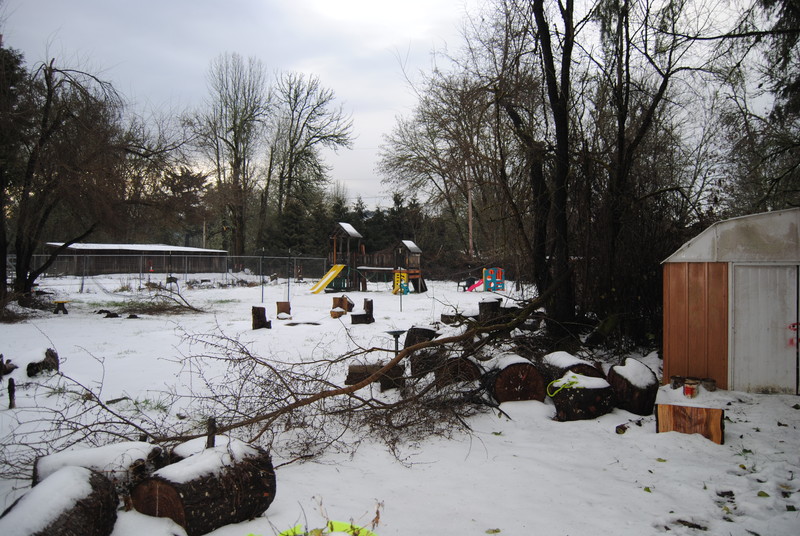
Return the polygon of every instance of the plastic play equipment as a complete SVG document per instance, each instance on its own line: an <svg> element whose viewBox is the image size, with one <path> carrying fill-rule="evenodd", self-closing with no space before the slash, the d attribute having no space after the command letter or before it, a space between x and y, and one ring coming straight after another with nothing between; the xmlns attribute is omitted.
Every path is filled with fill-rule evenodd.
<svg viewBox="0 0 800 536"><path fill-rule="evenodd" d="M310 291L315 294L320 292L326 288L339 274L346 266L343 264L334 264L331 268L315 285L311 287Z"/></svg>
<svg viewBox="0 0 800 536"><path fill-rule="evenodd" d="M503 268L495 267L491 268L485 268L483 272L484 290L489 291L500 291L504 290L504 285L505 281Z"/></svg>
<svg viewBox="0 0 800 536"><path fill-rule="evenodd" d="M484 282L482 278L481 280L479 280L469 287L468 286L467 291L473 291L479 287L483 285Z"/></svg>

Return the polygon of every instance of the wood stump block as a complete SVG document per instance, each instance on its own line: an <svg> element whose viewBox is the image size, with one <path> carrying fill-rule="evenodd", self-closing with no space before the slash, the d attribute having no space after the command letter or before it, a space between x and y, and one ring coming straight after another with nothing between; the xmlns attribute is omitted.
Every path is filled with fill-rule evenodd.
<svg viewBox="0 0 800 536"><path fill-rule="evenodd" d="M271 321L267 320L266 315L266 308L253 306L252 309L252 330L263 329L271 329Z"/></svg>
<svg viewBox="0 0 800 536"><path fill-rule="evenodd" d="M465 357L464 356L447 359L440 366L433 369L436 386L440 388L459 382L466 382L479 380L482 376L483 371L479 365Z"/></svg>
<svg viewBox="0 0 800 536"><path fill-rule="evenodd" d="M223 526L248 520L260 515L268 508L274 499L276 488L275 474L269 454L255 447L238 442L207 449L157 471L149 478L141 482L133 488L131 495L133 507L143 514L159 517L168 517L183 527L189 536L200 536ZM198 472L193 469L201 465L215 467L212 472Z"/></svg>
<svg viewBox="0 0 800 536"><path fill-rule="evenodd" d="M718 444L724 444L724 410L720 409L663 404L656 404L656 429L657 433L673 431L688 434L697 433Z"/></svg>
<svg viewBox="0 0 800 536"><path fill-rule="evenodd" d="M353 364L348 367L348 374L345 380L345 385L354 385L364 380L378 372L384 366L380 362L373 364ZM376 379L379 383L381 392L394 388L401 388L405 386L405 368L399 364L393 367Z"/></svg>
<svg viewBox="0 0 800 536"><path fill-rule="evenodd" d="M652 415L659 386L657 377L651 369L637 360L628 358L623 366L617 365L611 368L607 379L614 393L617 407L642 416Z"/></svg>
<svg viewBox="0 0 800 536"><path fill-rule="evenodd" d="M479 321L483 324L490 324L498 320L502 316L501 309L501 301L498 299L484 299L479 302Z"/></svg>
<svg viewBox="0 0 800 536"><path fill-rule="evenodd" d="M565 376L548 386L548 392L556 406L556 420L561 421L584 420L596 418L612 411L614 407L614 394L608 382L601 378L583 376L579 374L567 373Z"/></svg>
<svg viewBox="0 0 800 536"><path fill-rule="evenodd" d="M339 297L332 297L333 304L332 305L332 309L336 309L338 308L343 310L346 312L351 312L354 308L354 302L346 296Z"/></svg>
<svg viewBox="0 0 800 536"><path fill-rule="evenodd" d="M287 301L276 302L277 312L277 316L282 314L286 315L291 316L291 303Z"/></svg>
<svg viewBox="0 0 800 536"><path fill-rule="evenodd" d="M367 324L374 323L374 305L372 299L365 298L364 301L363 312L353 313L351 319L352 324Z"/></svg>
<svg viewBox="0 0 800 536"><path fill-rule="evenodd" d="M484 381L495 400L500 403L512 401L533 400L543 401L546 393L546 383L543 375L532 363L519 361L489 372L484 377Z"/></svg>
<svg viewBox="0 0 800 536"><path fill-rule="evenodd" d="M107 536L112 533L117 517L118 497L113 484L108 479L98 472L82 467L68 466L55 472L11 505L0 517L0 534L6 534L23 524L30 529L29 536ZM63 510L54 511L62 501L53 501L52 496L62 497L68 494L73 501L65 501L68 505ZM51 520L42 522L37 526L36 519Z"/></svg>
<svg viewBox="0 0 800 536"><path fill-rule="evenodd" d="M437 331L435 328L427 326L413 326L407 330L404 342L404 348L407 348L416 344L433 340L437 336Z"/></svg>
<svg viewBox="0 0 800 536"><path fill-rule="evenodd" d="M409 359L412 376L420 376L433 371L444 363L444 359L441 348L427 348L410 353ZM434 327L428 326L412 326L406 333L404 344L404 349L416 344L433 340L437 335L437 331Z"/></svg>

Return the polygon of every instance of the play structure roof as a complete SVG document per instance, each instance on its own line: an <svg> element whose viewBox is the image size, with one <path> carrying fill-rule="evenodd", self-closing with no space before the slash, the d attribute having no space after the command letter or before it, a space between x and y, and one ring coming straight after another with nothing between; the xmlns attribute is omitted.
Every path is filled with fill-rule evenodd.
<svg viewBox="0 0 800 536"><path fill-rule="evenodd" d="M717 222L683 245L663 262L788 262L793 263L800 262L800 207L785 210L748 215Z"/></svg>
<svg viewBox="0 0 800 536"><path fill-rule="evenodd" d="M116 244L94 243L74 243L66 248L71 251L87 253L90 252L100 253L104 252L123 251L150 253L175 253L179 254L184 253L227 254L225 250L208 249L160 244ZM48 242L47 245L56 248L62 246L64 242Z"/></svg>
<svg viewBox="0 0 800 536"><path fill-rule="evenodd" d="M338 222L338 225L342 231L344 231L349 237L354 238L363 238L362 236L351 224L343 222Z"/></svg>
<svg viewBox="0 0 800 536"><path fill-rule="evenodd" d="M409 240L402 240L403 245L412 253L422 253L422 251L413 241Z"/></svg>

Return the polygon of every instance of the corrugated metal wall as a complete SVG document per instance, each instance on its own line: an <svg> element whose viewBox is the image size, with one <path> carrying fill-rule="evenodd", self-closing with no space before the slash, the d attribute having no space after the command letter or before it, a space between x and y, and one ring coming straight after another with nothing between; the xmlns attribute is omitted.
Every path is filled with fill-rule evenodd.
<svg viewBox="0 0 800 536"><path fill-rule="evenodd" d="M678 262L664 264L663 280L664 294L664 381L668 382L671 375L713 378L721 389L728 389L728 262Z"/></svg>

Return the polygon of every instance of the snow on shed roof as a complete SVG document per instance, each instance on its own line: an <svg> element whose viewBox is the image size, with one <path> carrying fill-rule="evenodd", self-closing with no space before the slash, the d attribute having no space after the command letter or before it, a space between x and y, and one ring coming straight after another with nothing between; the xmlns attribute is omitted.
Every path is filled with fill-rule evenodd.
<svg viewBox="0 0 800 536"><path fill-rule="evenodd" d="M800 207L786 210L762 213L734 218L715 223L695 237L684 244L663 262L800 262Z"/></svg>
<svg viewBox="0 0 800 536"><path fill-rule="evenodd" d="M362 236L351 224L343 222L338 222L338 224L350 237L355 238L363 238Z"/></svg>
<svg viewBox="0 0 800 536"><path fill-rule="evenodd" d="M413 241L409 240L402 240L402 242L408 250L412 253L422 253L422 251Z"/></svg>
<svg viewBox="0 0 800 536"><path fill-rule="evenodd" d="M163 244L116 244L94 243L76 243L69 246L67 249L73 251L132 251L145 252L174 253L212 253L216 254L228 252L225 250L219 250L167 245ZM47 245L53 247L60 247L64 242L48 242Z"/></svg>

